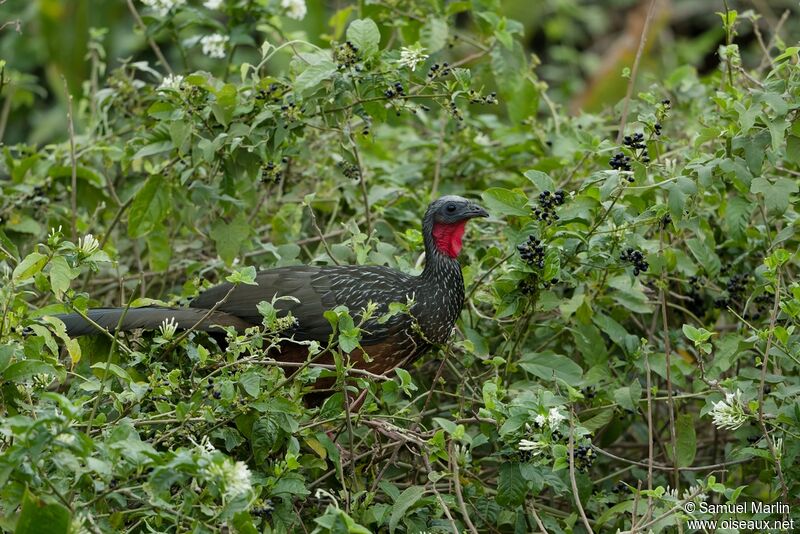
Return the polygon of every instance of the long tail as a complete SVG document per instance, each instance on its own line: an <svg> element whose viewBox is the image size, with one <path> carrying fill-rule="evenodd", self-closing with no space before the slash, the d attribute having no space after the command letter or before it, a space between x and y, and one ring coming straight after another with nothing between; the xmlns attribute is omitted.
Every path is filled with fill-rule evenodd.
<svg viewBox="0 0 800 534"><path fill-rule="evenodd" d="M152 307L142 308L131 308L126 311L124 308L105 308L89 310L86 315L92 322L88 321L76 313L56 315L66 326L67 333L71 336L77 336L99 333L97 326L112 331L116 330L127 331L138 329L156 329L165 321L174 320L179 329L185 330L191 328L200 321L194 330L207 331L222 331L218 326L232 326L240 331L255 325L231 314L216 311L210 314L204 319L209 310L204 309L184 308L179 309Z"/></svg>

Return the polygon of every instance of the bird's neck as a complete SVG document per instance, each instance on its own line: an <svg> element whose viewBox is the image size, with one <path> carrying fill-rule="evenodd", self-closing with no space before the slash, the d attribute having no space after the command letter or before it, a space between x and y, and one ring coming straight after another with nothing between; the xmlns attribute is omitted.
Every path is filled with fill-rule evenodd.
<svg viewBox="0 0 800 534"><path fill-rule="evenodd" d="M425 250L425 267L420 276L421 280L425 281L429 280L434 281L452 280L452 275L456 272L461 281L461 270L457 257L461 249L462 239L464 233L466 221L462 221L458 223L452 224L435 223L423 225L423 230Z"/></svg>

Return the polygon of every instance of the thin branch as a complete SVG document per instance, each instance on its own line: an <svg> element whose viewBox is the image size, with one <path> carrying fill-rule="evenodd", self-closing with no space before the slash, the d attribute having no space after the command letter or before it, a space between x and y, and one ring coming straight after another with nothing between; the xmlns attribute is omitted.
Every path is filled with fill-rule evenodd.
<svg viewBox="0 0 800 534"><path fill-rule="evenodd" d="M127 3L129 10L140 28L143 32L150 47L156 56L159 62L170 75L174 75L174 71L169 64L158 45L151 37L147 35L147 27L137 10L132 0L127 0Z"/></svg>
<svg viewBox="0 0 800 534"><path fill-rule="evenodd" d="M629 107L633 92L638 72L640 62L645 46L650 25L655 13L655 7L658 0L651 0L642 31L638 48L630 74L626 95L623 104L623 109L620 122L617 140L617 144L622 142L625 128L629 111Z"/></svg>
<svg viewBox="0 0 800 534"><path fill-rule="evenodd" d="M73 241L77 239L77 162L75 148L75 136L73 114L73 98L69 91L66 79L62 77L67 103L67 108L68 130L70 151L71 173L71 195L70 200L71 204L71 236Z"/></svg>

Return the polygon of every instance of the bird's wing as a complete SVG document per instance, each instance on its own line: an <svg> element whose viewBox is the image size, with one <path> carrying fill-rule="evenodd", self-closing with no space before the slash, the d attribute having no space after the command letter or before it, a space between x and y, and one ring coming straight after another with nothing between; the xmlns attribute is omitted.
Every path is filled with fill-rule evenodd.
<svg viewBox="0 0 800 534"><path fill-rule="evenodd" d="M270 301L275 297L294 297L275 302L275 308L285 313L291 312L299 324L290 332L299 340L315 340L323 343L327 342L332 330L323 313L340 305L347 306L355 320L370 300L379 304L376 317L386 312L390 302L405 302L408 289L413 286L411 277L393 269L376 266L292 266L261 271L256 278L256 285L240 285L232 290L232 284L226 283L211 288L191 302L190 307L209 309L225 298L216 310L236 316L258 325L262 320L256 306L263 301ZM378 325L373 321L366 325L362 337L362 344L370 344L378 342L410 325L410 319L406 316L396 316L384 325Z"/></svg>

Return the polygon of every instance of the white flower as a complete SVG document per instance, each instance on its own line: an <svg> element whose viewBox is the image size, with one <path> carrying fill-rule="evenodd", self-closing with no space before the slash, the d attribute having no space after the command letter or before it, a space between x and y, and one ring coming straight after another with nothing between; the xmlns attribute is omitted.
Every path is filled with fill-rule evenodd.
<svg viewBox="0 0 800 534"><path fill-rule="evenodd" d="M229 458L225 458L222 462L211 463L205 470L206 474L219 479L224 488L224 495L229 498L233 498L252 490L251 481L251 474L246 464L240 461L235 462Z"/></svg>
<svg viewBox="0 0 800 534"><path fill-rule="evenodd" d="M722 429L736 430L748 421L748 417L743 408L741 397L741 391L737 389L736 393L726 393L725 401L720 401L713 403L710 413L712 416L713 422L716 427Z"/></svg>
<svg viewBox="0 0 800 534"><path fill-rule="evenodd" d="M48 241L54 246L58 245L61 239L62 235L62 227L63 226L59 225L58 229L52 228L48 236Z"/></svg>
<svg viewBox="0 0 800 534"><path fill-rule="evenodd" d="M523 451L528 451L536 455L541 454L548 444L541 442L537 441L533 441L525 439L521 439L518 444L518 450Z"/></svg>
<svg viewBox="0 0 800 534"><path fill-rule="evenodd" d="M212 35L203 36L200 40L203 54L213 58L225 58L226 54L226 45L230 37L219 34L210 34Z"/></svg>
<svg viewBox="0 0 800 534"><path fill-rule="evenodd" d="M405 47L401 48L400 59L397 64L410 68L411 70L415 70L417 64L423 62L428 59L428 55L424 53L425 49L418 45L411 47Z"/></svg>
<svg viewBox="0 0 800 534"><path fill-rule="evenodd" d="M212 10L216 10L220 8L223 4L225 0L206 0L203 4L207 9Z"/></svg>
<svg viewBox="0 0 800 534"><path fill-rule="evenodd" d="M559 424L566 419L558 410L556 407L550 409L547 419L551 429L556 429Z"/></svg>
<svg viewBox="0 0 800 534"><path fill-rule="evenodd" d="M546 421L546 417L542 414L538 414L535 418L535 422L536 424L539 428L543 428L545 425Z"/></svg>
<svg viewBox="0 0 800 534"><path fill-rule="evenodd" d="M307 10L305 0L281 0L281 7L287 10L286 15L290 18L297 20L302 20L306 16Z"/></svg>
<svg viewBox="0 0 800 534"><path fill-rule="evenodd" d="M154 10L157 15L161 17L165 16L175 7L185 4L187 0L142 0L142 3L146 6Z"/></svg>
<svg viewBox="0 0 800 534"><path fill-rule="evenodd" d="M85 256L89 256L95 252L99 249L99 243L92 234L88 234L83 238L79 238L78 241L77 247L80 253Z"/></svg>
<svg viewBox="0 0 800 534"><path fill-rule="evenodd" d="M697 485L695 485L690 487L683 492L682 499L683 501L696 500L706 501L709 497L704 493L699 491L700 487ZM695 495L693 494L698 493ZM694 497L691 496L694 495Z"/></svg>
<svg viewBox="0 0 800 534"><path fill-rule="evenodd" d="M160 331L161 335L164 339L169 340L173 337L177 330L178 325L173 316L169 318L163 320L160 326Z"/></svg>
<svg viewBox="0 0 800 534"><path fill-rule="evenodd" d="M183 75L168 75L163 78L158 88L158 90L172 90L179 91L184 79Z"/></svg>

